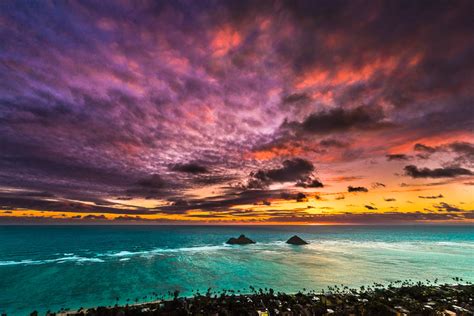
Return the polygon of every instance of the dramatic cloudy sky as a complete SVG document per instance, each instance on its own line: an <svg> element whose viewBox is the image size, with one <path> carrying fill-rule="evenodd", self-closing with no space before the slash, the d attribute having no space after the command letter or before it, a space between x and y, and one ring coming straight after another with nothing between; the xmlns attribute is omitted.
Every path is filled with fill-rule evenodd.
<svg viewBox="0 0 474 316"><path fill-rule="evenodd" d="M0 1L0 222L17 222L304 223L327 223L474 222L474 1L236 1L54 1Z"/></svg>

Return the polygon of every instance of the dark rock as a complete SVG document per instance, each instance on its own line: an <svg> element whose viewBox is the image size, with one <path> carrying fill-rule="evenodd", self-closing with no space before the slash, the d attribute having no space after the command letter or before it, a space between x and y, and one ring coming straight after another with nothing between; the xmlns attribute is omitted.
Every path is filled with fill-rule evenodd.
<svg viewBox="0 0 474 316"><path fill-rule="evenodd" d="M305 241L296 235L295 235L288 239L286 243L294 245L305 245L309 243Z"/></svg>
<svg viewBox="0 0 474 316"><path fill-rule="evenodd" d="M232 244L242 245L249 244L253 244L256 242L243 235L241 235L237 238L233 238L235 237L230 238L227 242L227 244Z"/></svg>

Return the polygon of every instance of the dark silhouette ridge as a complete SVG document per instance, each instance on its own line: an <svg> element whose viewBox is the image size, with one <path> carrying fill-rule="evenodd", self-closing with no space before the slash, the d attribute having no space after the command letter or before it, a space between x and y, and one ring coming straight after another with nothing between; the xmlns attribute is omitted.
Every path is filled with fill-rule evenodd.
<svg viewBox="0 0 474 316"><path fill-rule="evenodd" d="M307 242L299 237L300 236L295 235L288 239L286 243L294 245L305 245L309 243Z"/></svg>
<svg viewBox="0 0 474 316"><path fill-rule="evenodd" d="M229 244L234 245L232 244L243 245L249 244L253 244L256 242L243 235L243 234L238 237L239 238L233 238L235 237L230 238L226 243Z"/></svg>
<svg viewBox="0 0 474 316"><path fill-rule="evenodd" d="M47 312L47 316L69 315L74 316L100 316L123 315L129 316L142 315L163 315L170 316L193 315L255 315L259 314L270 315L353 315L361 316L374 315L471 315L473 310L472 303L472 298L474 294L474 285L469 283L452 285L432 283L401 281L392 282L387 286L375 283L371 286L354 289L334 287L329 287L329 293L321 293L314 291L299 292L295 294L287 294L271 289L257 289L251 285L249 293L245 294L239 291L227 290L217 292L210 289L205 293L197 294L192 297L179 297L179 291L169 292L168 298L160 297L155 293L155 301L122 306L107 307L103 306L89 309L82 308L77 311L71 311L63 309L58 313ZM457 278L457 283L463 279ZM34 312L30 315L39 315Z"/></svg>

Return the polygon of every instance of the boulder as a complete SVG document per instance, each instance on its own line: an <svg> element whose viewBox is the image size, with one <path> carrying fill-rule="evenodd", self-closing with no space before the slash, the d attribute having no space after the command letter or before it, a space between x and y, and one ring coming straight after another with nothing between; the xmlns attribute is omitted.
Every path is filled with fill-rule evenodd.
<svg viewBox="0 0 474 316"><path fill-rule="evenodd" d="M309 243L305 241L296 235L295 235L288 239L286 243L294 245L305 245Z"/></svg>
<svg viewBox="0 0 474 316"><path fill-rule="evenodd" d="M233 244L240 245L253 244L256 242L243 235L243 234L236 238L233 237L228 240L227 243L228 244L235 245Z"/></svg>

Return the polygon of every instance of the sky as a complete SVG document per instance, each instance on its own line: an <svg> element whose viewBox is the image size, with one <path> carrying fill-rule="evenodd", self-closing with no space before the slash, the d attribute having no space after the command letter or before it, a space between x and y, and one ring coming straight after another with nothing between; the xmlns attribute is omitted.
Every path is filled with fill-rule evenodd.
<svg viewBox="0 0 474 316"><path fill-rule="evenodd" d="M474 1L175 1L0 1L0 223L315 224L474 223L474 18Z"/></svg>

